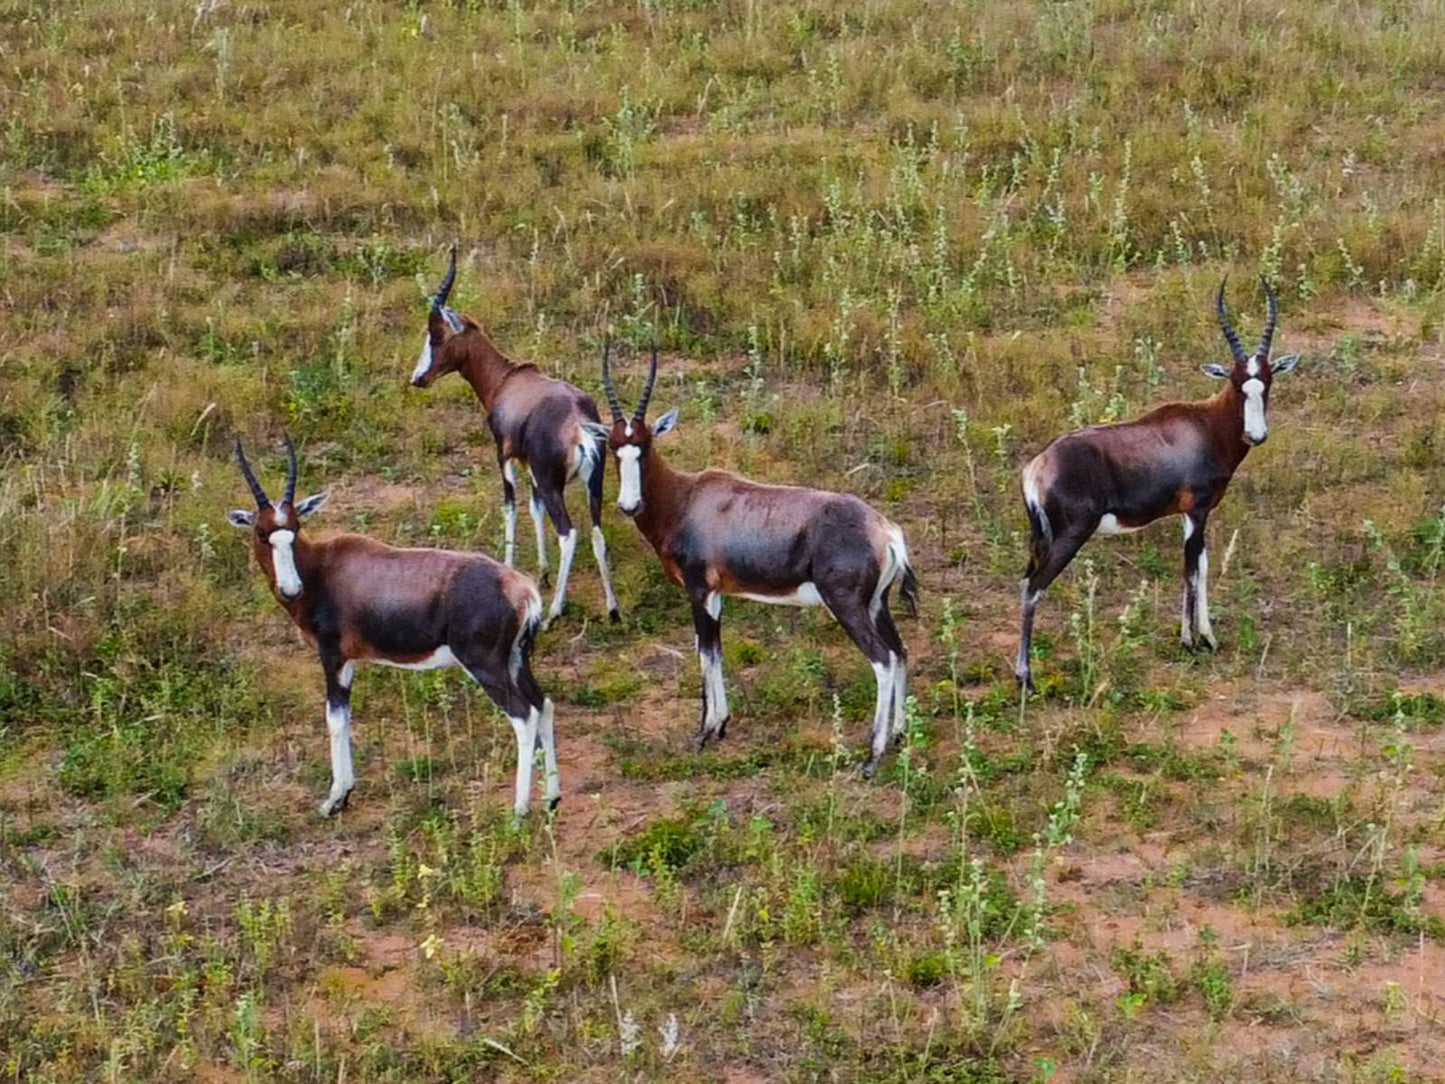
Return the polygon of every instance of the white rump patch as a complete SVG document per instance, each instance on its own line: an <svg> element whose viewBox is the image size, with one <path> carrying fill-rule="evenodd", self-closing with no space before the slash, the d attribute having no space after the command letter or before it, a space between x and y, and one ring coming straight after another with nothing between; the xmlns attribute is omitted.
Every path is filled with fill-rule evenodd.
<svg viewBox="0 0 1445 1084"><path fill-rule="evenodd" d="M1094 534L1099 535L1115 535L1129 533L1142 529L1140 526L1130 526L1121 524L1114 514L1104 514Z"/></svg>
<svg viewBox="0 0 1445 1084"><path fill-rule="evenodd" d="M901 529L890 522L880 575L870 602L869 612L875 619L881 608L883 595L909 566L909 559L905 540Z"/></svg>
<svg viewBox="0 0 1445 1084"><path fill-rule="evenodd" d="M432 364L432 347L429 333L426 338L416 367L411 378L413 383L419 379L428 372Z"/></svg>
<svg viewBox="0 0 1445 1084"><path fill-rule="evenodd" d="M641 449L633 444L618 449L616 453L619 465L620 485L618 505L625 512L635 511L641 503L641 480L640 459Z"/></svg>
<svg viewBox="0 0 1445 1084"><path fill-rule="evenodd" d="M1265 386L1261 380L1251 378L1240 387L1245 396L1244 413L1244 436L1254 443L1260 443L1266 438L1267 432L1263 394Z"/></svg>
<svg viewBox="0 0 1445 1084"><path fill-rule="evenodd" d="M278 589L283 596L289 599L295 599L302 592L302 584L295 565L294 552L295 531L282 529L273 531L267 539L273 551L273 563Z"/></svg>
<svg viewBox="0 0 1445 1084"><path fill-rule="evenodd" d="M372 660L380 664L396 668L411 670L427 670L444 668L459 665L459 661L448 647L442 646L424 658L415 662L405 663L379 658Z"/></svg>
<svg viewBox="0 0 1445 1084"><path fill-rule="evenodd" d="M601 461L603 438L598 437L584 428L580 432L580 438L575 450L575 459L573 470L585 483L591 479Z"/></svg>
<svg viewBox="0 0 1445 1084"><path fill-rule="evenodd" d="M1024 469L1022 477L1022 488L1026 504L1043 517L1043 502L1038 482L1037 473L1039 460L1037 457L1028 463Z"/></svg>
<svg viewBox="0 0 1445 1084"><path fill-rule="evenodd" d="M750 593L739 593L737 597L770 604L805 607L823 604L823 600L814 583L805 581L792 591L784 594L767 595Z"/></svg>

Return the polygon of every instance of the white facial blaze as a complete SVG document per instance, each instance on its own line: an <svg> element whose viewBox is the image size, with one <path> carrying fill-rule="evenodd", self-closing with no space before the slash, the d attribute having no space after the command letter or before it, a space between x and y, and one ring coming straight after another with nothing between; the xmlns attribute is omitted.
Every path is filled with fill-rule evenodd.
<svg viewBox="0 0 1445 1084"><path fill-rule="evenodd" d="M412 382L416 381L426 374L432 363L432 348L430 334L425 341L416 367L412 375Z"/></svg>
<svg viewBox="0 0 1445 1084"><path fill-rule="evenodd" d="M295 532L290 530L277 530L270 534L268 541L273 551L273 564L278 589L285 598L295 598L301 593L302 585L295 563L294 550Z"/></svg>
<svg viewBox="0 0 1445 1084"><path fill-rule="evenodd" d="M1240 387L1245 397L1244 412L1244 436L1253 443L1260 443L1266 438L1267 432L1264 398L1264 383L1256 378L1250 378Z"/></svg>
<svg viewBox="0 0 1445 1084"><path fill-rule="evenodd" d="M634 445L621 447L617 452L620 474L620 488L618 500L619 507L626 512L635 511L641 502L641 491L640 448Z"/></svg>

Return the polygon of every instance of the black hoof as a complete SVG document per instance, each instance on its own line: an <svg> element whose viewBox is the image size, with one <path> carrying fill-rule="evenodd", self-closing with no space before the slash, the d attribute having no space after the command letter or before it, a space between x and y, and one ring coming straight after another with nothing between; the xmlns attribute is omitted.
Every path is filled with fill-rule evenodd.
<svg viewBox="0 0 1445 1084"><path fill-rule="evenodd" d="M871 758L863 764L861 769L863 778L868 779L872 778L877 768L877 761Z"/></svg>
<svg viewBox="0 0 1445 1084"><path fill-rule="evenodd" d="M619 624L621 621L620 613L618 609L614 608L609 611L609 622L615 624Z"/></svg>
<svg viewBox="0 0 1445 1084"><path fill-rule="evenodd" d="M703 752L707 744L708 736L705 732L696 734L691 744L692 746L692 751L696 754Z"/></svg>

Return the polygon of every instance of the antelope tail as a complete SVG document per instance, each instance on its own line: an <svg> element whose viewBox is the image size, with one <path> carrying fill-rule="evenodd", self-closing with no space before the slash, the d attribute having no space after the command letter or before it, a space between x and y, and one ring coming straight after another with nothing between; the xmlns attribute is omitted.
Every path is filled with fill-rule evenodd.
<svg viewBox="0 0 1445 1084"><path fill-rule="evenodd" d="M899 585L899 596L903 602L910 617L918 617L918 584L915 572L911 564L902 530L894 525L890 531L887 543L887 553L889 565L881 584L880 591L896 581Z"/></svg>
<svg viewBox="0 0 1445 1084"><path fill-rule="evenodd" d="M1031 562L1036 568L1046 559L1054 543L1052 528L1038 483L1034 461L1025 467L1022 478L1023 495L1031 530L1030 544Z"/></svg>
<svg viewBox="0 0 1445 1084"><path fill-rule="evenodd" d="M522 601L521 624L514 642L509 662L509 671L515 679L525 662L529 659L542 621L543 601L538 589L528 578L525 582L525 595Z"/></svg>

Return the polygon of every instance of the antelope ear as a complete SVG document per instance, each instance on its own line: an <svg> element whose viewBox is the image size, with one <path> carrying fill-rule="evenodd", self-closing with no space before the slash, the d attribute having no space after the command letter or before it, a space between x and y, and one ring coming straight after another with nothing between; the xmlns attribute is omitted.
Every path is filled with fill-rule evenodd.
<svg viewBox="0 0 1445 1084"><path fill-rule="evenodd" d="M1292 371L1296 366L1299 360L1299 354L1290 354L1276 359L1271 362L1270 369L1272 375L1278 375Z"/></svg>
<svg viewBox="0 0 1445 1084"><path fill-rule="evenodd" d="M678 409L674 408L659 418L653 425L653 433L654 437L663 435L674 428L678 419Z"/></svg>
<svg viewBox="0 0 1445 1084"><path fill-rule="evenodd" d="M611 428L601 423L588 421L582 423L582 427L585 433L597 440L605 441L610 438Z"/></svg>
<svg viewBox="0 0 1445 1084"><path fill-rule="evenodd" d="M454 310L448 307L441 308L441 314L447 325L453 333L459 333L463 331L465 327L462 317Z"/></svg>
<svg viewBox="0 0 1445 1084"><path fill-rule="evenodd" d="M1216 364L1207 364L1200 367L1201 371L1208 376L1220 379L1226 379L1229 375L1229 370L1223 366Z"/></svg>
<svg viewBox="0 0 1445 1084"><path fill-rule="evenodd" d="M255 520L255 513L249 510L235 509L228 513L227 518L230 524L240 529L248 529L254 526Z"/></svg>
<svg viewBox="0 0 1445 1084"><path fill-rule="evenodd" d="M299 517L306 517L320 509L330 497L329 491L307 497L295 505L295 511Z"/></svg>

